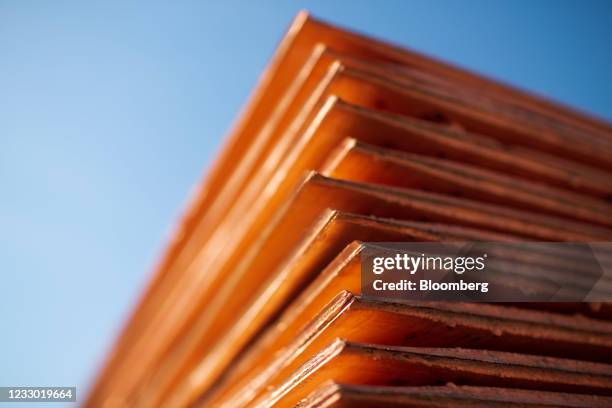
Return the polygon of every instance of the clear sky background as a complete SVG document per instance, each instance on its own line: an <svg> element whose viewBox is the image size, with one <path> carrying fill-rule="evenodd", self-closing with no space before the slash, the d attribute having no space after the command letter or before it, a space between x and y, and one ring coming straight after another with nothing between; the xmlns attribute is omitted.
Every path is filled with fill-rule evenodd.
<svg viewBox="0 0 612 408"><path fill-rule="evenodd" d="M145 1L14 1L0 1L0 319L0 385L77 385L82 396L142 288L189 193L219 149L222 139L297 10L307 8L319 17L406 46L539 93L603 117L612 119L612 1L323 1L319 2Z"/></svg>

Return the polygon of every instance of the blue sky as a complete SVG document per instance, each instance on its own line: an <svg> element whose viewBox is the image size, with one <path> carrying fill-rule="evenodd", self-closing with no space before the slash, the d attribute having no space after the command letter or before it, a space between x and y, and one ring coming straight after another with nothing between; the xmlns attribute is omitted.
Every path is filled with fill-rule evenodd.
<svg viewBox="0 0 612 408"><path fill-rule="evenodd" d="M611 120L612 116L612 3L604 1L395 1L247 2L219 1L131 2L106 0L101 2L37 1L0 1L0 272L2 276L0 355L0 385L77 385L82 395L150 273L169 231L193 186L197 184L296 11L305 8L322 18L398 43L550 97Z"/></svg>

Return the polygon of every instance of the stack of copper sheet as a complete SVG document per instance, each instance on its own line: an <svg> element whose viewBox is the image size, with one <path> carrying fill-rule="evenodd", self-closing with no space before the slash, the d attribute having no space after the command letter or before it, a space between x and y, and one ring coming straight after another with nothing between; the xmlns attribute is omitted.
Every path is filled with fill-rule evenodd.
<svg viewBox="0 0 612 408"><path fill-rule="evenodd" d="M415 53L330 26L300 13L287 33L225 146L185 214L161 264L89 396L88 406L172 407L195 406L255 407L281 406L412 407L471 406L517 406L611 407L612 399L612 314L608 304L564 303L481 304L457 302L390 302L361 296L359 255L372 242L523 241L612 242L612 129L608 124Z"/></svg>

